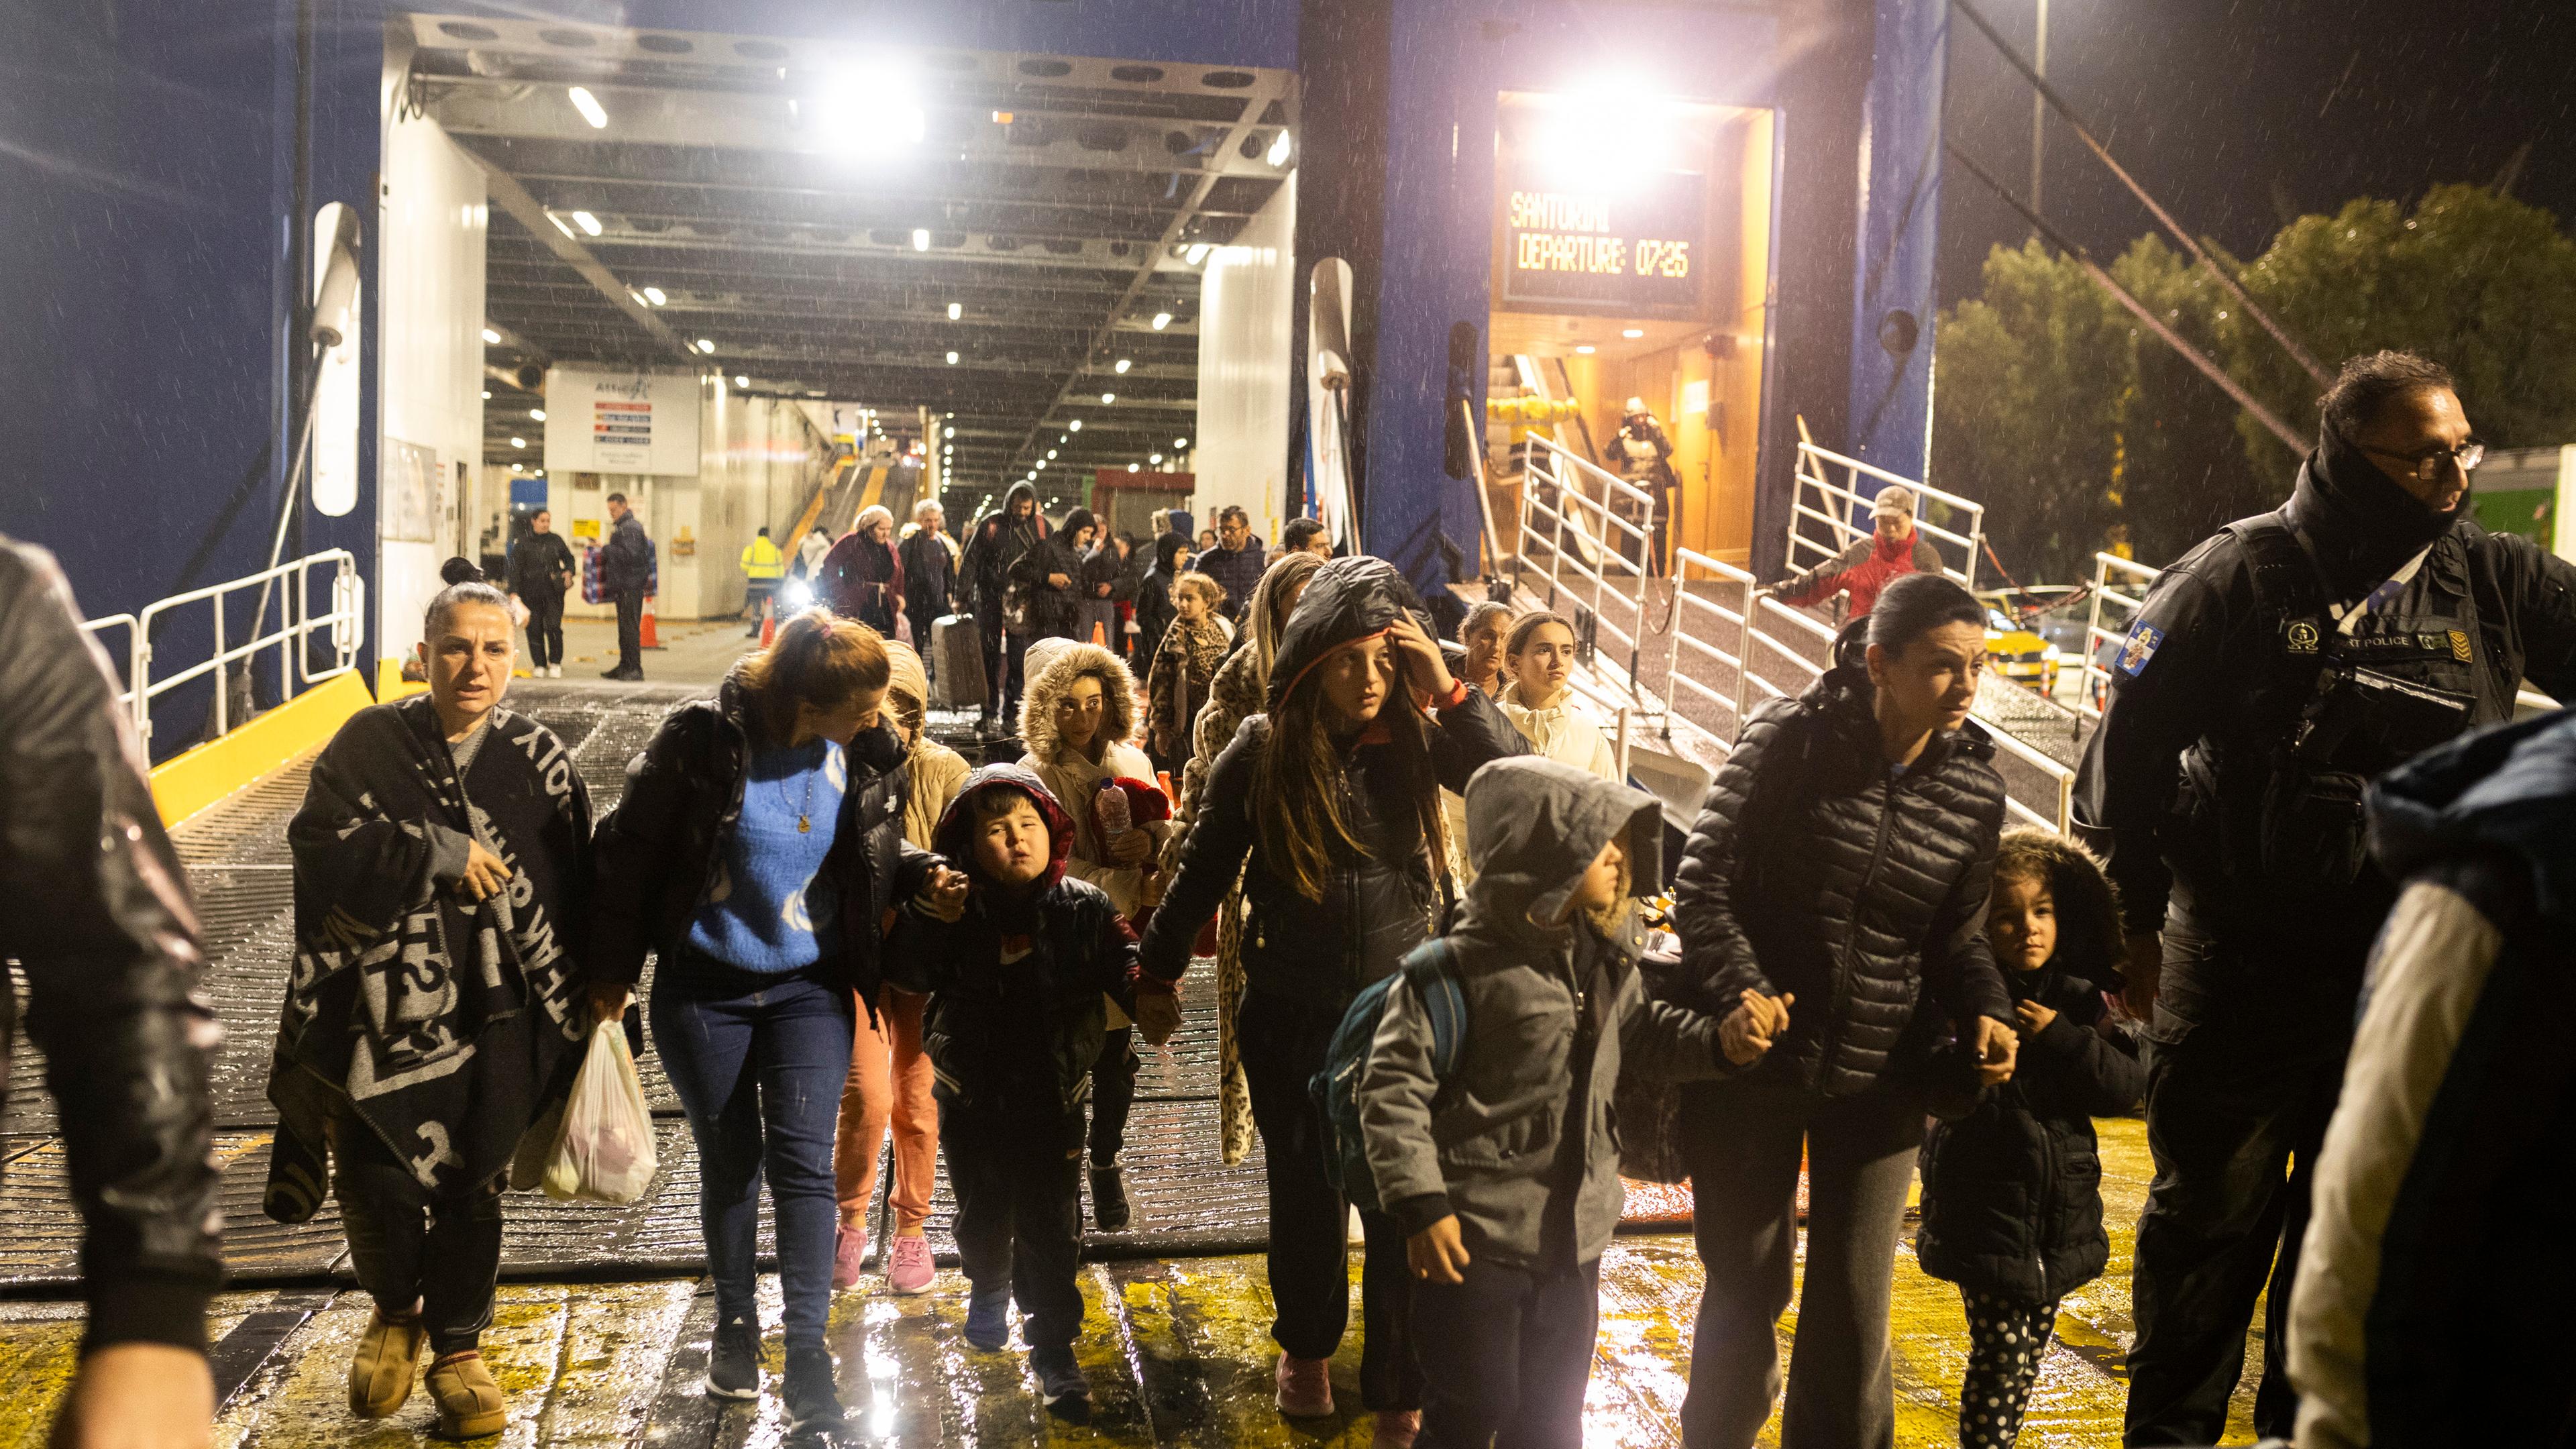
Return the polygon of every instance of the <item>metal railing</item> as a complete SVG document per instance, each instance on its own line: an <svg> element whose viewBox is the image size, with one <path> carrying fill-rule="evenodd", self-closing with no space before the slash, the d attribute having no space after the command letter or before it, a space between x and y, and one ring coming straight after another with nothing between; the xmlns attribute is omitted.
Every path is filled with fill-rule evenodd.
<svg viewBox="0 0 2576 1449"><path fill-rule="evenodd" d="M2085 716L2098 720L2111 677L2104 659L2114 657L2128 636L2147 593L2162 571L2104 551L2095 553L2095 573L2086 631L2078 707Z"/></svg>
<svg viewBox="0 0 2576 1449"><path fill-rule="evenodd" d="M1878 489L1860 492L1862 479L1907 488L1917 499L1915 528L1932 542L1946 574L1973 590L1982 546L1983 505L1817 446L1807 434L1801 418L1792 512L1787 528L1787 564L1793 575L1831 560L1872 532L1861 524ZM1953 523L1963 523L1965 531L1930 518L1934 503L1948 510ZM1827 536L1821 539L1801 528L1806 523L1822 524ZM1831 481L1828 470L1841 468L1844 481Z"/></svg>
<svg viewBox="0 0 2576 1449"><path fill-rule="evenodd" d="M232 692L223 679L235 661L248 661L273 645L278 651L279 701L293 697L299 683L308 686L352 671L363 635L364 585L351 552L334 548L280 564L254 574L158 600L136 614L93 621L93 630L123 621L131 627L127 693L121 696L129 707L139 736L148 742L152 734L151 706L154 699L203 676L216 675L211 738L220 738L234 727ZM164 677L156 677L155 623L164 616L200 603L210 606L212 645L208 656ZM276 627L236 644L228 644L225 601L229 596L275 584L281 601ZM330 667L313 670L307 640L327 630L335 661ZM313 571L329 567L329 607L316 613L311 597Z"/></svg>
<svg viewBox="0 0 2576 1449"><path fill-rule="evenodd" d="M126 629L124 665L113 670L114 677L125 686L116 697L131 716L136 696L134 677L135 644L139 637L137 617L131 613L121 613L84 621L83 627L95 640L109 629L120 628ZM106 645L102 641L100 647L105 650Z"/></svg>
<svg viewBox="0 0 2576 1449"><path fill-rule="evenodd" d="M1651 495L1549 439L1533 434L1524 440L1519 530L1515 558L1523 586L1544 586L1549 608L1562 610L1570 602L1625 650L1624 672L1633 696L1644 638L1658 627L1647 562L1654 545L1650 526L1655 502Z"/></svg>

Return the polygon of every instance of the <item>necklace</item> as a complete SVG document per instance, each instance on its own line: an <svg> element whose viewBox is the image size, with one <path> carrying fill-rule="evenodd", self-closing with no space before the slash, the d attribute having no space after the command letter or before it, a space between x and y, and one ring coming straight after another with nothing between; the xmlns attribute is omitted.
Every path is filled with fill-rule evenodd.
<svg viewBox="0 0 2576 1449"><path fill-rule="evenodd" d="M816 769L810 768L801 771L805 780L804 795L799 807L797 827L800 834L810 833L810 811L812 787ZM775 787L783 804L788 797L782 783Z"/></svg>

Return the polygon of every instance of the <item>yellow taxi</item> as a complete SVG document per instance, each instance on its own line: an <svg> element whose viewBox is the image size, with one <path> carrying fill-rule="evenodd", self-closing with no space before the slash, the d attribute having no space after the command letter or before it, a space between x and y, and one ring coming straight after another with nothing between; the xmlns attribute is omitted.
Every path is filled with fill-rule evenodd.
<svg viewBox="0 0 2576 1449"><path fill-rule="evenodd" d="M2060 665L2060 651L2055 645L1989 601L1987 611L1986 647L1989 671L2007 680L2049 695L2054 693Z"/></svg>

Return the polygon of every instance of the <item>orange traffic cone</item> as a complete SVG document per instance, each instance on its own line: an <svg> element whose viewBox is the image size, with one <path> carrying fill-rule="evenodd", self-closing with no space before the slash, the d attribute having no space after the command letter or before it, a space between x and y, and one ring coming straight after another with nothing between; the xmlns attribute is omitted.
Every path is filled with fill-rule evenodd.
<svg viewBox="0 0 2576 1449"><path fill-rule="evenodd" d="M1094 646L1105 647L1107 642L1104 624L1099 621L1094 621L1091 642Z"/></svg>
<svg viewBox="0 0 2576 1449"><path fill-rule="evenodd" d="M658 642L656 625L655 596L648 594L643 599L639 631L640 647L646 649L658 649L662 647Z"/></svg>
<svg viewBox="0 0 2576 1449"><path fill-rule="evenodd" d="M764 597L762 609L762 619L760 635L760 643L763 650L771 647L775 640L777 629L773 598Z"/></svg>
<svg viewBox="0 0 2576 1449"><path fill-rule="evenodd" d="M1156 778L1159 787L1168 799L1176 799L1170 772L1166 770L1157 772Z"/></svg>

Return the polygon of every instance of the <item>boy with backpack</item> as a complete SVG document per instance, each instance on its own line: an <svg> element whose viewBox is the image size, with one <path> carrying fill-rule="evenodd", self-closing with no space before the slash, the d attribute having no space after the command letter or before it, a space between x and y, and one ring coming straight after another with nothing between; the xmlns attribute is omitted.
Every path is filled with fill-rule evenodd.
<svg viewBox="0 0 2576 1449"><path fill-rule="evenodd" d="M1958 1070L1921 1152L1922 1212L1916 1248L1924 1272L1960 1286L1969 1323L1970 1351L1961 1391L1960 1442L1964 1449L2011 1449L2054 1327L2059 1300L2103 1273L2108 1258L2093 1115L2128 1112L2142 1094L2145 1075L2132 1029L2107 1011L2105 992L2119 991L2122 936L2116 893L2098 861L2076 843L2050 831L2025 827L2003 833L1994 868L1987 933L2019 1018L2021 1045L2011 1080L1980 1090Z"/></svg>
<svg viewBox="0 0 2576 1449"><path fill-rule="evenodd" d="M1018 1300L1033 1374L1049 1412L1077 1424L1089 1418L1091 1389L1072 1352L1085 1309L1076 1277L1081 1243L1079 1196L1087 1098L1106 1034L1106 996L1135 1017L1137 995L1171 989L1138 971L1136 938L1105 892L1065 873L1075 822L1034 773L1017 765L989 765L969 773L939 821L934 848L970 879L965 910L954 924L911 911L900 913L886 976L897 987L929 994L922 1036L934 1070L940 1137L957 1203L954 1233L971 1293L963 1336L974 1348L1000 1352L1009 1342L1008 1308ZM1167 1038L1142 1022L1177 1020L1169 1010L1139 1019L1151 1042Z"/></svg>
<svg viewBox="0 0 2576 1449"><path fill-rule="evenodd" d="M1408 1231L1414 1339L1426 1382L1420 1446L1483 1446L1508 1427L1512 1443L1577 1445L1596 1331L1599 1258L1619 1221L1623 1192L1608 1108L1622 1069L1683 1080L1727 1074L1718 1019L1645 996L1638 971L1642 940L1632 885L1660 880L1661 812L1652 795L1556 761L1524 756L1485 764L1466 788L1467 850L1476 872L1458 928L1414 951L1398 973L1359 997L1342 1031L1355 1036L1377 1012L1364 1055L1339 1037L1317 1089L1340 1138L1341 1090L1352 1090L1363 1156L1340 1155L1353 1198L1373 1198Z"/></svg>

